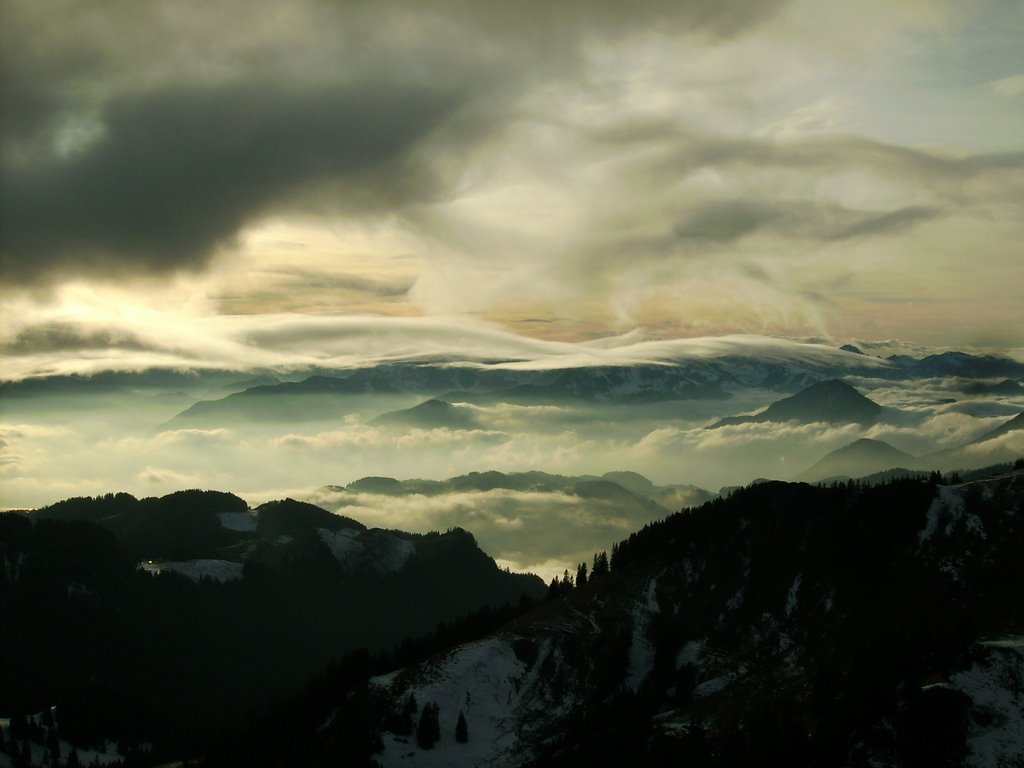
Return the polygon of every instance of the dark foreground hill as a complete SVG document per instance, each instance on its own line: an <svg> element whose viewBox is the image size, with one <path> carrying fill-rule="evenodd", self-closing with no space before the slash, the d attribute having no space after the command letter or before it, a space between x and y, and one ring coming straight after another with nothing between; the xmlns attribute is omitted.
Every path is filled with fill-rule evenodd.
<svg viewBox="0 0 1024 768"><path fill-rule="evenodd" d="M475 610L543 597L546 587L538 577L504 572L477 545L472 535L461 529L423 535L374 529L308 504L285 499L250 510L241 499L226 493L186 491L158 499L137 499L126 494L68 500L30 514L0 513L0 660L0 714L33 713L57 705L66 733L79 745L120 738L125 744L152 742L176 755L201 749L214 734L297 689L337 657L357 647L383 649Z"/></svg>
<svg viewBox="0 0 1024 768"><path fill-rule="evenodd" d="M1019 765L1024 749L1024 607L1018 595L1024 572L1024 472L958 486L910 479L877 486L762 483L648 526L614 548L610 573L552 591L553 599L512 625L381 676L383 662L351 658L328 674L309 696L274 720L290 727L270 738L232 734L232 748L211 754L208 765L248 765L261 757L273 765L489 766L830 766L863 765L892 766Z"/></svg>

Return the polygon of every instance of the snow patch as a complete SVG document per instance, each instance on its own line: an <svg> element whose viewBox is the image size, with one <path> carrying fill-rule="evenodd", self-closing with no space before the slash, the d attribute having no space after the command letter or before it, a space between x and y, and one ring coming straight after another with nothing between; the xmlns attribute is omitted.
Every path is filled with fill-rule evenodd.
<svg viewBox="0 0 1024 768"><path fill-rule="evenodd" d="M372 677L368 680L370 685L382 688L390 688L391 686L396 680L403 670L401 668L385 674Z"/></svg>
<svg viewBox="0 0 1024 768"><path fill-rule="evenodd" d="M226 529L238 532L255 532L257 528L257 520L253 511L249 510L244 512L222 513L218 513L217 516L222 527Z"/></svg>
<svg viewBox="0 0 1024 768"><path fill-rule="evenodd" d="M949 686L964 692L972 699L975 716L971 718L968 734L968 755L964 764L978 768L1008 768L1021 765L1021 757L1024 753L1024 638L1013 637L979 644L983 652L970 669L950 676Z"/></svg>
<svg viewBox="0 0 1024 768"><path fill-rule="evenodd" d="M102 749L98 750L75 747L69 742L60 738L57 743L57 754L61 766L65 764L73 751L77 752L79 764L83 766L105 766L115 762L120 765L125 757L117 752L117 743L113 741L106 741ZM21 744L27 744L30 754L28 765L35 766L44 766L51 765L51 749L34 741L28 741ZM0 768L11 768L14 764L9 755L0 752ZM10 718L0 718L0 727L4 732L5 739L9 738ZM45 728L39 713L28 718L40 727Z"/></svg>
<svg viewBox="0 0 1024 768"><path fill-rule="evenodd" d="M685 665L696 665L700 659L706 644L706 640L701 640L697 641L689 641L680 649L676 656L675 663L675 668L679 670Z"/></svg>
<svg viewBox="0 0 1024 768"><path fill-rule="evenodd" d="M718 693L725 689L727 686L740 677L741 673L746 671L742 668L738 671L731 671L719 676L706 681L696 686L692 693L694 699L703 699Z"/></svg>
<svg viewBox="0 0 1024 768"><path fill-rule="evenodd" d="M244 564L230 561L214 559L196 559L187 561L155 563L151 562L141 563L140 568L149 573L156 574L167 571L180 574L196 582L205 577L221 582L242 579Z"/></svg>
<svg viewBox="0 0 1024 768"><path fill-rule="evenodd" d="M402 569L416 550L413 542L379 529L364 531L345 529L334 531L317 527L318 536L339 563L347 570L362 568L372 569L381 574L395 573Z"/></svg>
<svg viewBox="0 0 1024 768"><path fill-rule="evenodd" d="M728 613L734 612L744 603L744 585L741 584L738 590L726 601L720 614L718 620L720 624L725 622Z"/></svg>
<svg viewBox="0 0 1024 768"><path fill-rule="evenodd" d="M962 497L955 488L947 486L940 486L936 495L931 504L927 513L925 527L919 532L918 541L919 548L936 534L942 521L949 517L945 530L946 536L951 532L953 524L963 512L964 503Z"/></svg>
<svg viewBox="0 0 1024 768"><path fill-rule="evenodd" d="M626 676L624 682L625 687L636 692L653 667L655 652L653 645L647 638L647 631L651 618L659 611L656 596L657 579L652 579L647 588L645 602L636 606L633 613L633 630Z"/></svg>
<svg viewBox="0 0 1024 768"><path fill-rule="evenodd" d="M360 541L366 550L373 567L382 574L393 573L400 571L415 552L415 544L411 541L396 536L385 531L375 529L361 534Z"/></svg>
<svg viewBox="0 0 1024 768"><path fill-rule="evenodd" d="M524 695L537 684L537 671L548 651L544 648L530 671L517 657L509 641L502 639L489 639L458 648L431 670L430 677L409 689L422 709L428 702L439 705L440 740L429 750L421 750L415 743L415 735L408 738L384 733L384 751L375 758L384 768L401 765L444 768L457 765L489 767L520 765L525 757L520 740L520 708ZM465 743L458 743L453 735L460 710L465 715L470 739ZM386 685L391 674L376 681Z"/></svg>
<svg viewBox="0 0 1024 768"><path fill-rule="evenodd" d="M7 580L12 583L19 581L21 565L24 558L24 554L20 552L14 553L3 553L2 556L4 568L4 573Z"/></svg>
<svg viewBox="0 0 1024 768"><path fill-rule="evenodd" d="M339 531L333 531L322 528L316 528L317 532L320 539L339 562L344 562L366 551L358 539L359 532L352 529L343 529Z"/></svg>
<svg viewBox="0 0 1024 768"><path fill-rule="evenodd" d="M987 534L983 522L979 516L975 514L968 514L966 521L967 530L982 540L987 540Z"/></svg>
<svg viewBox="0 0 1024 768"><path fill-rule="evenodd" d="M786 617L789 618L797 607L798 601L798 595L803 575L798 573L795 578L787 594L785 610Z"/></svg>

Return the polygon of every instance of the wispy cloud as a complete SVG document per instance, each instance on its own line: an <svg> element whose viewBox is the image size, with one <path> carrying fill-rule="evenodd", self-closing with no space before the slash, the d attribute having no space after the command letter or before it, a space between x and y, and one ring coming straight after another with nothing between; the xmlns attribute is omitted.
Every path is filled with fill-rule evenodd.
<svg viewBox="0 0 1024 768"><path fill-rule="evenodd" d="M297 448L318 450L322 449L364 447L406 449L415 449L463 443L494 443L508 439L508 434L499 431L478 429L458 430L444 428L424 429L412 429L401 433L369 427L355 426L347 429L309 435L289 434L273 438L268 442L272 448Z"/></svg>

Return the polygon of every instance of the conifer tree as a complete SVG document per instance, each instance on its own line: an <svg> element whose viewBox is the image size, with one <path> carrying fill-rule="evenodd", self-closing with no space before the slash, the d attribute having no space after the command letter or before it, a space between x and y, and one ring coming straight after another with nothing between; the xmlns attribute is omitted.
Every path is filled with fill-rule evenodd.
<svg viewBox="0 0 1024 768"><path fill-rule="evenodd" d="M580 563L577 569L575 580L575 587L580 588L587 584L588 576L588 572L586 562Z"/></svg>
<svg viewBox="0 0 1024 768"><path fill-rule="evenodd" d="M430 749L440 738L439 713L439 708L436 704L428 703L423 706L423 708L417 729L417 744L423 749Z"/></svg>
<svg viewBox="0 0 1024 768"><path fill-rule="evenodd" d="M460 710L455 731L455 737L457 742L462 743L466 743L468 740L468 728L464 713Z"/></svg>
<svg viewBox="0 0 1024 768"><path fill-rule="evenodd" d="M561 584L561 591L563 595L569 594L573 588L573 580L567 569L564 569Z"/></svg>
<svg viewBox="0 0 1024 768"><path fill-rule="evenodd" d="M561 593L561 589L559 581L557 577L553 577L549 585L546 600L552 600L558 598Z"/></svg>

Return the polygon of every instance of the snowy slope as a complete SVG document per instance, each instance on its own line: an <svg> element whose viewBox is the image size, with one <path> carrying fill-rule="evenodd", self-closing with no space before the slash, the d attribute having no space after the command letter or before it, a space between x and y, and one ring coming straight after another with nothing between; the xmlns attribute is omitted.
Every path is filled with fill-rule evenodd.
<svg viewBox="0 0 1024 768"><path fill-rule="evenodd" d="M517 766L549 755L573 756L588 716L598 729L608 727L600 712L621 702L651 701L651 729L665 738L684 738L696 718L709 739L734 739L729 725L767 690L778 691L792 711L801 714L822 663L855 670L841 642L862 648L873 633L864 616L930 617L939 632L951 631L939 618L950 606L918 608L921 585L941 585L956 597L950 605L995 601L995 616L1005 615L1014 590L1001 590L998 581L1018 559L1024 472L956 486L932 486L908 480L889 501L886 490L812 489L797 485L754 486L745 495L763 503L746 508L730 527L730 505L676 516L679 525L651 533L657 539L673 538L670 559L636 562L607 582L593 579L585 588L548 604L512 630L455 649L440 657L374 680L394 713L413 695L418 705L438 704L441 738L430 750L418 747L415 732L405 736L382 728L383 752L376 758L382 766ZM1024 638L1009 636L972 645L969 667L937 666L930 671L969 699L966 766L1005 768L1024 765ZM877 721L852 735L875 765L896 767L912 733L899 721L879 713ZM460 711L466 716L471 740L461 745L453 736ZM842 496L850 515L822 510L822 504ZM880 568L885 571L868 599L861 587ZM831 542L836 551L824 562L816 547ZM888 536L894 540L876 553L869 549ZM848 525L854 519L866 528L853 536ZM843 541L859 555L843 560ZM613 665L602 667L601 657L610 647ZM888 573L890 557L900 562Z"/></svg>
<svg viewBox="0 0 1024 768"><path fill-rule="evenodd" d="M978 644L978 654L973 666L950 677L949 686L966 694L972 700L972 710L967 738L968 753L965 764L977 768L1013 768L1024 764L1024 637L1010 637Z"/></svg>
<svg viewBox="0 0 1024 768"><path fill-rule="evenodd" d="M407 737L384 733L384 752L376 758L382 766L417 766L443 768L454 765L491 767L519 765L526 756L521 737L528 710L537 699L538 673L544 658L529 667L517 657L511 642L504 638L494 638L458 648L430 669L408 688L401 687L402 675L392 675L374 679L378 686L401 690L401 700L405 700L411 692L420 704L435 703L439 706L441 740L429 750L418 749L414 735ZM470 739L465 743L458 743L453 736L460 711L465 715ZM546 647L541 655L549 653Z"/></svg>

